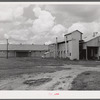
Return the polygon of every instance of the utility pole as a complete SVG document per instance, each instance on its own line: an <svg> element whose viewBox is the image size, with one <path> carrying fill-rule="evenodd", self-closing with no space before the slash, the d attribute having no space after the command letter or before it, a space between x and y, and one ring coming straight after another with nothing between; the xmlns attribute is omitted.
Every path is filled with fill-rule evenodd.
<svg viewBox="0 0 100 100"><path fill-rule="evenodd" d="M7 54L6 58L8 59L8 39L6 39L7 41Z"/></svg>
<svg viewBox="0 0 100 100"><path fill-rule="evenodd" d="M4 34L4 36L6 39L7 44L5 45L7 46L6 51L7 52L6 57L8 60L8 47L9 43L8 42L9 36L6 34Z"/></svg>

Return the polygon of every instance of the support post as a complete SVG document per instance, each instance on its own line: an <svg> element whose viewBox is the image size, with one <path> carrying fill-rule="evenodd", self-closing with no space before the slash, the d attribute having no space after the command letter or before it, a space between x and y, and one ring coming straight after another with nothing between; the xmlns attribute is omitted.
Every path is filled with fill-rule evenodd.
<svg viewBox="0 0 100 100"><path fill-rule="evenodd" d="M7 54L6 58L8 59L8 38L7 41Z"/></svg>
<svg viewBox="0 0 100 100"><path fill-rule="evenodd" d="M87 55L87 46L86 49L86 60L88 60Z"/></svg>
<svg viewBox="0 0 100 100"><path fill-rule="evenodd" d="M58 56L58 45L57 47L58 43L57 45L58 39L56 36L56 59Z"/></svg>

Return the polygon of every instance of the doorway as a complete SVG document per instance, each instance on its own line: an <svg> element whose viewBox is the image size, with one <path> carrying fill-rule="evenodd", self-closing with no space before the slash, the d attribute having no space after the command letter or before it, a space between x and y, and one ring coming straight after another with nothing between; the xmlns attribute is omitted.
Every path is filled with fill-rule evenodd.
<svg viewBox="0 0 100 100"><path fill-rule="evenodd" d="M97 60L98 58L98 47L87 47L87 59L90 60Z"/></svg>
<svg viewBox="0 0 100 100"><path fill-rule="evenodd" d="M16 57L29 57L30 55L31 54L27 51L17 51L16 53Z"/></svg>

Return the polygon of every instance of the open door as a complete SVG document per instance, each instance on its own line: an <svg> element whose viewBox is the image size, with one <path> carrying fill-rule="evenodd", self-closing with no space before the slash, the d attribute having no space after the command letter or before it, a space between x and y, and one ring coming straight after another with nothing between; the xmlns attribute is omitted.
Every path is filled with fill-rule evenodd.
<svg viewBox="0 0 100 100"><path fill-rule="evenodd" d="M87 47L87 59L90 60L97 60L98 58L98 47Z"/></svg>
<svg viewBox="0 0 100 100"><path fill-rule="evenodd" d="M16 53L16 57L29 57L29 52L27 51L17 51Z"/></svg>

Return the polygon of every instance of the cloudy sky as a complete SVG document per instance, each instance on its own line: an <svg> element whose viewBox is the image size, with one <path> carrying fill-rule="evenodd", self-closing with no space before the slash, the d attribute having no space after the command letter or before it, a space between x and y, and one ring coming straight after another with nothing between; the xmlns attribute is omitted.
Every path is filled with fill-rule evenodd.
<svg viewBox="0 0 100 100"><path fill-rule="evenodd" d="M54 42L55 42L55 38L58 37L58 41L64 40L62 39L64 38L63 36L69 32L73 31L78 29L79 30L84 33L83 36L84 37L91 35L94 32L100 32L100 5L73 5L69 4L61 5L52 5L48 4L44 5L24 4L0 4L0 43L6 43L6 38L9 38L9 42L12 43L22 43L44 44L48 44Z"/></svg>

